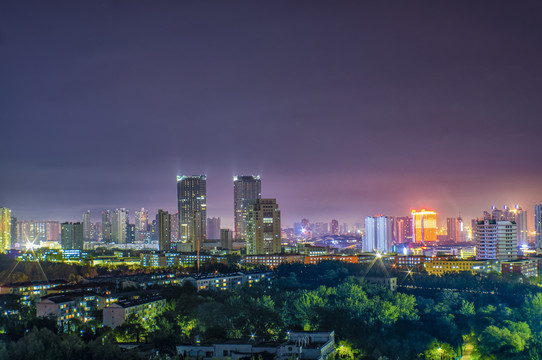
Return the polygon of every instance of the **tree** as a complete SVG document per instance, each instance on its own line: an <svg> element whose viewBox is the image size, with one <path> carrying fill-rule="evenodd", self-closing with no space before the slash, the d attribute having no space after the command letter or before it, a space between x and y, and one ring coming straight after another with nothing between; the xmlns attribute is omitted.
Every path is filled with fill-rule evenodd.
<svg viewBox="0 0 542 360"><path fill-rule="evenodd" d="M347 360L353 360L357 359L360 355L361 353L359 349L354 348L352 344L348 341L342 340L343 341L339 341L336 347L336 351L335 356L336 359Z"/></svg>
<svg viewBox="0 0 542 360"><path fill-rule="evenodd" d="M501 328L493 325L488 326L480 335L478 345L478 350L484 358L493 359L507 359L523 351L526 347L527 343L531 336L531 332L527 323L523 322L519 322L505 321L505 327Z"/></svg>
<svg viewBox="0 0 542 360"><path fill-rule="evenodd" d="M428 349L423 353L423 358L427 360L449 360L456 359L457 355L455 351L451 345L447 343L442 343L435 341L430 344Z"/></svg>

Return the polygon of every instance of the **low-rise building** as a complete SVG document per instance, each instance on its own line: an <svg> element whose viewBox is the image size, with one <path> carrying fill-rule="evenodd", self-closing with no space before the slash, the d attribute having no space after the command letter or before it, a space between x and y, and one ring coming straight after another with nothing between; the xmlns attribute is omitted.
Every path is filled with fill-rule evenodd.
<svg viewBox="0 0 542 360"><path fill-rule="evenodd" d="M193 284L198 291L205 290L227 290L245 284L251 286L262 281L269 281L271 278L271 273L267 272L254 272L252 273L239 273L211 275L202 275L184 278L185 280Z"/></svg>
<svg viewBox="0 0 542 360"><path fill-rule="evenodd" d="M50 317L56 319L59 325L66 324L71 320L77 317L77 311L76 302L74 298L63 295L59 295L44 299L36 305L36 317Z"/></svg>
<svg viewBox="0 0 542 360"><path fill-rule="evenodd" d="M405 256L397 255L394 259L394 268L401 269L409 270L414 268L423 266L427 258L423 255L409 255Z"/></svg>
<svg viewBox="0 0 542 360"><path fill-rule="evenodd" d="M502 269L502 273L516 273L526 277L534 277L538 275L538 263L536 259L526 259L528 260L505 261L501 263Z"/></svg>
<svg viewBox="0 0 542 360"><path fill-rule="evenodd" d="M358 263L359 260L357 255L320 255L316 256L305 256L304 259L304 263L307 264L316 264L322 261L338 261L350 263Z"/></svg>
<svg viewBox="0 0 542 360"><path fill-rule="evenodd" d="M380 277L368 276L364 278L367 282L381 286L385 287L393 292L395 292L397 288L397 278L395 277Z"/></svg>
<svg viewBox="0 0 542 360"><path fill-rule="evenodd" d="M74 319L77 319L83 322L94 320L93 312L104 308L108 302L107 302L105 298L97 294L91 293L75 293L71 294L57 295L43 298L36 306L36 317L49 317L57 320L57 324L60 326L67 326L70 321Z"/></svg>
<svg viewBox="0 0 542 360"><path fill-rule="evenodd" d="M258 342L254 339L248 340L240 340L228 341L227 343L203 345L204 344L186 345L181 345L177 346L177 354L185 358L194 358L202 360L223 359L235 360L255 357L266 353L273 356L275 360L301 359L306 360L325 360L335 352L335 336L334 331L326 332L290 332L287 341L282 343L264 343Z"/></svg>
<svg viewBox="0 0 542 360"><path fill-rule="evenodd" d="M278 254L269 254L265 255L248 255L244 257L243 262L246 264L258 265L262 265L270 267L275 267L283 264L300 263L304 263L304 255Z"/></svg>
<svg viewBox="0 0 542 360"><path fill-rule="evenodd" d="M129 316L133 315L145 321L158 315L163 312L167 301L160 296L156 295L148 298L140 298L128 300L121 300L104 308L103 313L103 321L104 325L113 328L122 325L127 320Z"/></svg>
<svg viewBox="0 0 542 360"><path fill-rule="evenodd" d="M301 254L309 256L317 256L326 255L330 254L329 248L325 246L320 246L304 244L300 244L298 247L298 251L300 255Z"/></svg>
<svg viewBox="0 0 542 360"><path fill-rule="evenodd" d="M41 297L45 296L49 293L50 289L67 284L67 281L56 281L50 282L46 281L36 282L29 282L14 284L8 284L0 286L0 294L10 294L19 296L21 304L29 306L38 301Z"/></svg>
<svg viewBox="0 0 542 360"><path fill-rule="evenodd" d="M441 275L447 273L456 273L466 271L473 273L488 273L494 271L500 271L500 262L496 260L431 260L433 261L423 263L428 274L433 275Z"/></svg>

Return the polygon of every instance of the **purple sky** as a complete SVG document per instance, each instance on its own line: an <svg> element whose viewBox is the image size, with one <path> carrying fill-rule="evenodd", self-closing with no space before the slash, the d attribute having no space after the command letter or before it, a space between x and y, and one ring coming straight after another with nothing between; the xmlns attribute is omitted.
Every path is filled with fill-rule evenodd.
<svg viewBox="0 0 542 360"><path fill-rule="evenodd" d="M286 225L306 216L313 221L356 222L371 214L405 215L414 207L432 208L444 216L462 213L467 220L493 205L520 204L533 215L533 204L542 202L542 3L538 1L450 1L446 2L272 1L127 1L13 1L0 4L0 205L12 208L15 216L24 219L79 219L83 210L109 208L176 208L176 174L208 174L208 216L221 216L226 227L233 223L233 174L261 174L263 197L277 197Z"/></svg>

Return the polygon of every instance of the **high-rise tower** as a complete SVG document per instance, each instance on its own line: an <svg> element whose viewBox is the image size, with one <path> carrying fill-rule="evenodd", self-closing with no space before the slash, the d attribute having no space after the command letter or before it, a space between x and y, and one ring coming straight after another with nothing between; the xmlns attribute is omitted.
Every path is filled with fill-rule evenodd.
<svg viewBox="0 0 542 360"><path fill-rule="evenodd" d="M275 199L257 199L250 204L247 215L247 254L252 255L281 253L281 230L280 211Z"/></svg>
<svg viewBox="0 0 542 360"><path fill-rule="evenodd" d="M412 210L413 243L422 243L429 242L437 240L437 235L436 231L437 225L437 214L433 211L428 211L423 209L419 212Z"/></svg>
<svg viewBox="0 0 542 360"><path fill-rule="evenodd" d="M375 251L384 252L388 252L392 251L393 229L393 217L381 216L368 216L365 220L365 237L363 241L363 251L370 252Z"/></svg>
<svg viewBox="0 0 542 360"><path fill-rule="evenodd" d="M503 220L484 219L486 220L477 221L475 233L476 245L476 259L490 259L510 261L517 259L517 226L515 222Z"/></svg>
<svg viewBox="0 0 542 360"><path fill-rule="evenodd" d="M158 233L159 251L167 251L171 250L171 237L170 216L168 212L161 209L159 209L156 219L158 229Z"/></svg>
<svg viewBox="0 0 542 360"><path fill-rule="evenodd" d="M542 246L542 204L538 204L534 206L534 210L535 232L535 247L537 248L541 248Z"/></svg>
<svg viewBox="0 0 542 360"><path fill-rule="evenodd" d="M207 221L207 239L211 239L216 240L220 239L221 219L220 217L214 217L212 218L208 218Z"/></svg>
<svg viewBox="0 0 542 360"><path fill-rule="evenodd" d="M450 218L447 218L447 241L452 242L460 242L461 240L461 219L459 218L454 217Z"/></svg>
<svg viewBox="0 0 542 360"><path fill-rule="evenodd" d="M1 207L0 210L0 252L5 252L11 249L11 210L7 208Z"/></svg>
<svg viewBox="0 0 542 360"><path fill-rule="evenodd" d="M87 210L87 211L83 213L82 222L83 220L83 236L86 241L90 240L91 236L91 214L90 210Z"/></svg>
<svg viewBox="0 0 542 360"><path fill-rule="evenodd" d="M202 244L206 237L206 175L198 175L196 176L177 176L177 193L179 217L179 241L185 243L189 242L193 244L194 251L196 243Z"/></svg>
<svg viewBox="0 0 542 360"><path fill-rule="evenodd" d="M234 223L235 239L246 239L247 215L249 204L253 201L261 198L261 181L260 176L234 176Z"/></svg>
<svg viewBox="0 0 542 360"><path fill-rule="evenodd" d="M116 244L120 244L124 245L127 243L128 233L129 214L128 210L123 208L121 209L117 209L113 212L111 222L111 233L112 241L116 243Z"/></svg>
<svg viewBox="0 0 542 360"><path fill-rule="evenodd" d="M143 208L142 207L140 211L135 211L135 240L137 241L141 241L142 239L142 233L148 231L148 224L149 220L148 215L148 211Z"/></svg>
<svg viewBox="0 0 542 360"><path fill-rule="evenodd" d="M109 210L106 210L102 211L102 240L107 243L111 242L111 236L112 232L111 223L111 211Z"/></svg>

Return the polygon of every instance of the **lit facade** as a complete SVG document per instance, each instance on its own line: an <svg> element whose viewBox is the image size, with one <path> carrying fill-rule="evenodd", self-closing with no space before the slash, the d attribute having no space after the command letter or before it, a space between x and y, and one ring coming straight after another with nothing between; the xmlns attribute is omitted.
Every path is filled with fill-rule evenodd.
<svg viewBox="0 0 542 360"><path fill-rule="evenodd" d="M247 264L262 265L270 267L275 267L287 263L304 263L305 255L295 255L277 254L272 255L248 255L244 257L243 261Z"/></svg>
<svg viewBox="0 0 542 360"><path fill-rule="evenodd" d="M412 210L412 223L413 243L423 243L435 241L437 240L437 213L433 211L423 209L420 211Z"/></svg>
<svg viewBox="0 0 542 360"><path fill-rule="evenodd" d="M473 273L487 273L493 271L498 271L498 262L493 260L433 260L431 261L426 261L424 265L428 274L433 275L442 275L448 273L458 273L467 271Z"/></svg>
<svg viewBox="0 0 542 360"><path fill-rule="evenodd" d="M491 259L508 261L517 260L517 225L513 222L509 221L487 220L477 221L475 234L476 244L476 259Z"/></svg>
<svg viewBox="0 0 542 360"><path fill-rule="evenodd" d="M11 210L7 208L2 207L0 210L0 251L5 252L11 249Z"/></svg>
<svg viewBox="0 0 542 360"><path fill-rule="evenodd" d="M245 240L247 235L247 222L248 208L251 202L258 199L261 199L261 180L259 176L234 176L234 230L236 239Z"/></svg>
<svg viewBox="0 0 542 360"><path fill-rule="evenodd" d="M519 274L526 277L534 277L538 276L538 261L535 259L527 259L529 260L506 261L501 263L502 269L502 273L514 273Z"/></svg>
<svg viewBox="0 0 542 360"><path fill-rule="evenodd" d="M192 249L196 250L197 244L201 245L206 238L206 221L207 217L206 208L206 176L202 175L196 176L177 176L177 193L179 217L179 241L192 244Z"/></svg>
<svg viewBox="0 0 542 360"><path fill-rule="evenodd" d="M280 211L275 199L257 199L249 205L249 209L247 219L247 255L268 254L275 254L281 252L281 226Z"/></svg>
<svg viewBox="0 0 542 360"><path fill-rule="evenodd" d="M393 230L393 218L386 216L368 216L365 220L365 235L362 246L363 251L370 252L374 251L385 252L389 252L392 250Z"/></svg>

